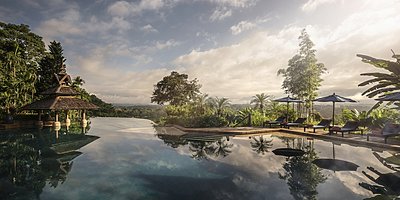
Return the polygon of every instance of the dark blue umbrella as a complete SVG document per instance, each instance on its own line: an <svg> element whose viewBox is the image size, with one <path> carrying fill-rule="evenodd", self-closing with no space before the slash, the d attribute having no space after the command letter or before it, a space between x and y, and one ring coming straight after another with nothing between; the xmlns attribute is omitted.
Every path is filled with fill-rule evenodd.
<svg viewBox="0 0 400 200"><path fill-rule="evenodd" d="M334 127L335 123L334 117L335 113L335 103L338 102L356 102L356 101L349 98L344 97L337 95L334 93L331 95L327 96L318 98L313 101L322 102L333 102L333 109L332 124Z"/></svg>
<svg viewBox="0 0 400 200"><path fill-rule="evenodd" d="M288 117L289 107L289 103L291 102L296 103L300 103L304 101L293 98L289 96L286 97L280 98L279 99L275 99L274 101L279 102L286 102L287 104L286 122L288 122Z"/></svg>
<svg viewBox="0 0 400 200"><path fill-rule="evenodd" d="M400 92L396 92L396 93L389 94L384 96L377 99L375 100L380 101L400 101Z"/></svg>

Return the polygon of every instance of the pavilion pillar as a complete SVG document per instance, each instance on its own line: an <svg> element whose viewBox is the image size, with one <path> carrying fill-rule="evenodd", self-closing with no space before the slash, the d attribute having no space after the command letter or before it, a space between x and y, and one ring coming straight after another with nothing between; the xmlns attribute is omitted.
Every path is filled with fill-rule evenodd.
<svg viewBox="0 0 400 200"><path fill-rule="evenodd" d="M87 125L86 115L85 110L82 110L82 118L81 125L82 127L86 127Z"/></svg>
<svg viewBox="0 0 400 200"><path fill-rule="evenodd" d="M42 116L42 112L44 111L40 110L38 113L38 121L35 122L35 125L38 127L42 127L43 125Z"/></svg>
<svg viewBox="0 0 400 200"><path fill-rule="evenodd" d="M71 124L71 120L69 118L69 112L67 109L66 111L65 115L66 114L65 124L68 128Z"/></svg>
<svg viewBox="0 0 400 200"><path fill-rule="evenodd" d="M57 129L60 130L61 124L59 121L59 114L57 110L55 113L55 120L53 124L53 126L57 131Z"/></svg>

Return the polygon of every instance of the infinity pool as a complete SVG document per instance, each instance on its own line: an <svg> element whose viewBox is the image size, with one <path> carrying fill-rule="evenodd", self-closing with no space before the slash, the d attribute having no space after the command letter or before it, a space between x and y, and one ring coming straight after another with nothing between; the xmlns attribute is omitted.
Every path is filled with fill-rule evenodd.
<svg viewBox="0 0 400 200"><path fill-rule="evenodd" d="M400 156L393 152L383 151L332 142L300 137L281 133L249 136L202 136L198 135L181 137L166 135L164 129L154 128L151 121L141 119L123 118L96 118L91 120L91 129L85 134L81 134L78 130L66 132L63 128L57 135L49 130L17 130L18 133L0 132L0 199L143 199L284 199L363 199L385 197L397 198L400 194ZM304 153L303 155L288 155L277 153L276 149L296 149Z"/></svg>

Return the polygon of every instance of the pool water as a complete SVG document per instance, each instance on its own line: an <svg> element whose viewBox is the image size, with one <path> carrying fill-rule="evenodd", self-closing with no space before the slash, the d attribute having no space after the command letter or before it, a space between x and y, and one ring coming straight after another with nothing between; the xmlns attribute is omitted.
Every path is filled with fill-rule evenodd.
<svg viewBox="0 0 400 200"><path fill-rule="evenodd" d="M154 128L151 121L142 119L124 118L93 118L89 132L81 134L79 130L66 132L63 128L58 134L49 130L17 130L18 133L0 132L0 199L142 199L286 199L340 199L397 198L400 194L400 167L394 163L399 161L399 156L394 152L373 149L279 133L247 136L233 136L221 135L205 136L195 135L182 137L166 135L163 128ZM274 150L283 148L297 149L306 153L296 156L276 155ZM319 164L322 158L326 165Z"/></svg>

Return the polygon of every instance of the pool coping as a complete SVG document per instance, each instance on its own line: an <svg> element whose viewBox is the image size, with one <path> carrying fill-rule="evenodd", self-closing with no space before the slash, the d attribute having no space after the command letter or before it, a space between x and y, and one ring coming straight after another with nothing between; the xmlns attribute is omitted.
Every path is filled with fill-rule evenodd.
<svg viewBox="0 0 400 200"><path fill-rule="evenodd" d="M400 151L400 146L398 145L369 141L357 140L353 138L340 137L326 134L315 134L307 132L303 132L301 131L282 128L265 128L249 127L227 128L188 128L177 125L171 125L171 126L187 133L212 133L225 134L246 135L259 134L277 132L283 132L303 136L315 138L324 140L339 141L344 143L353 144L369 147L373 147L380 148L387 150Z"/></svg>

